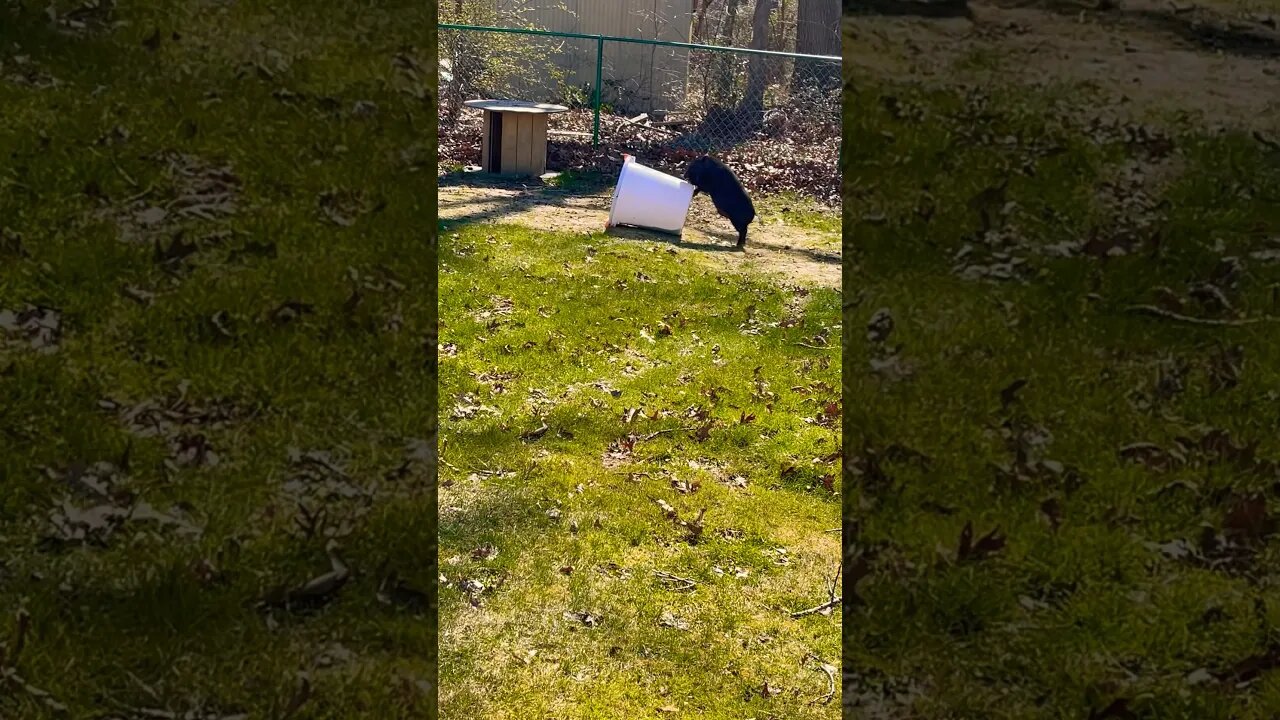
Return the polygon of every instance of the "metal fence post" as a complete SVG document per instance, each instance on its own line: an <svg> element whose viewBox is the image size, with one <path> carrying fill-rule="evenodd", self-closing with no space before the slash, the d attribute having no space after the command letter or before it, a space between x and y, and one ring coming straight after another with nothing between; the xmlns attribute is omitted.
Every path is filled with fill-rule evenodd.
<svg viewBox="0 0 1280 720"><path fill-rule="evenodd" d="M597 35L597 62L594 95L594 113L593 146L599 146L600 112L601 108L602 80L602 71L604 39L604 35Z"/></svg>

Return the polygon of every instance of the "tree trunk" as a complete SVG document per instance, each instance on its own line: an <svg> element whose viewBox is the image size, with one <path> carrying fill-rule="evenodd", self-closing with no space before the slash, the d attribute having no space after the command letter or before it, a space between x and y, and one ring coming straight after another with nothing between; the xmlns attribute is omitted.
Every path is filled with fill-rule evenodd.
<svg viewBox="0 0 1280 720"><path fill-rule="evenodd" d="M767 70L769 59L763 56L750 55L747 64L747 85L743 100L738 109L739 118L744 125L744 130L753 130L758 127L762 120L764 105L764 94L767 82ZM752 22L752 35L751 48L761 50L767 49L769 40L769 18L776 5L776 0L757 0Z"/></svg>
<svg viewBox="0 0 1280 720"><path fill-rule="evenodd" d="M797 16L797 37L796 52L802 54L841 56L841 6L838 0L799 0ZM791 86L792 94L800 94L815 90L821 92L840 87L840 64L798 60L794 67Z"/></svg>
<svg viewBox="0 0 1280 720"><path fill-rule="evenodd" d="M841 55L840 37L841 7L838 0L799 0L797 12L797 37L796 52L803 54L828 55Z"/></svg>
<svg viewBox="0 0 1280 720"><path fill-rule="evenodd" d="M691 42L701 44L706 44L706 39L704 33L705 22L707 12L715 0L695 0L694 17L694 22L692 31Z"/></svg>
<svg viewBox="0 0 1280 720"><path fill-rule="evenodd" d="M783 52L787 52L787 14L788 0L780 0L778 11L778 20L774 25L770 43L769 49L774 51Z"/></svg>
<svg viewBox="0 0 1280 720"><path fill-rule="evenodd" d="M716 76L717 80L716 86L709 95L714 98L714 104L730 102L734 95L735 75L734 70L735 54L727 52L715 52L713 61L717 68ZM726 0L726 22L719 45L732 46L740 0Z"/></svg>
<svg viewBox="0 0 1280 720"><path fill-rule="evenodd" d="M736 24L737 14L740 7L741 0L726 0L726 23L723 37L726 45L734 45L734 35L736 28Z"/></svg>

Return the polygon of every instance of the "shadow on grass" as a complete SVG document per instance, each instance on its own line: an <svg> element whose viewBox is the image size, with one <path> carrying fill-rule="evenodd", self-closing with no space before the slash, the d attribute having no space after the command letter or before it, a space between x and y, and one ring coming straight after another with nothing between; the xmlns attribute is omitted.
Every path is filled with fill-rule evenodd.
<svg viewBox="0 0 1280 720"><path fill-rule="evenodd" d="M563 200L546 199L541 202L532 202L528 199L519 197L510 199L495 198L478 200L446 201L439 203L439 209L458 208L470 209L465 214L453 217L441 217L440 222L449 225L458 225L501 222L505 218L516 215L530 207L538 205L563 208L567 209L571 207Z"/></svg>
<svg viewBox="0 0 1280 720"><path fill-rule="evenodd" d="M454 187L477 187L509 189L523 194L508 198L486 198L438 201L440 210L460 209L469 210L463 214L440 219L445 227L478 223L497 223L534 207L549 207L582 212L599 210L571 205L568 198L581 197L582 193L549 189L545 182L517 184L509 180L486 180L474 184L455 182L448 185ZM741 253L745 250L737 247L737 233L732 231L698 227L699 232L721 242L692 242L683 234L677 235L630 226L606 227L603 222L598 229L610 236L624 239L666 243L683 249L717 253L724 252ZM748 255L753 248L763 248L770 252L794 255L815 263L841 265L841 254L754 239L749 235L745 251ZM585 228L579 232L597 232L596 228ZM763 226L756 231L757 235L764 231Z"/></svg>
<svg viewBox="0 0 1280 720"><path fill-rule="evenodd" d="M1112 6L1107 9L1089 10L1073 0L1031 0L999 4L1004 7L1036 8L1059 14L1075 16L1086 10L1099 17L1168 34L1195 45L1202 51L1221 52L1242 57L1273 58L1280 57L1280 33L1262 28L1238 28L1225 18L1198 9L1182 12L1124 8ZM862 0L856 3L845 0L844 14L851 17L864 16L909 17L940 19L961 18L977 21L968 0Z"/></svg>
<svg viewBox="0 0 1280 720"><path fill-rule="evenodd" d="M1266 58L1280 58L1280 34L1259 30L1237 29L1220 22L1201 22L1165 12L1147 11L1123 11L1123 17L1128 20L1135 21L1177 36L1186 41L1196 44L1203 50L1214 52L1222 52L1243 57Z"/></svg>
<svg viewBox="0 0 1280 720"><path fill-rule="evenodd" d="M1126 24L1171 35L1197 46L1201 51L1221 52L1242 57L1269 58L1280 57L1280 33L1261 26L1254 28L1240 27L1218 13L1197 8L1184 12L1167 10L1132 9L1112 5L1109 9L1092 11L1097 17L1109 19L1118 24ZM1077 16L1082 10L1082 5L1070 0L1033 0L1019 3L1019 7L1038 8L1064 15Z"/></svg>
<svg viewBox="0 0 1280 720"><path fill-rule="evenodd" d="M544 206L569 208L568 198L594 194L588 190L592 185L577 181L562 187L539 178L528 178L503 176L480 173L452 173L439 177L438 188L449 188L502 189L522 194L509 198L472 198L460 200L441 200L437 206L442 209L457 208L475 208L474 211L455 217L441 218L442 222L457 224L494 222L533 206ZM598 184L601 189L608 184Z"/></svg>
<svg viewBox="0 0 1280 720"><path fill-rule="evenodd" d="M624 239L666 243L680 248L710 252L733 252L742 253L742 249L736 247L737 234L703 230L706 234L723 241L727 244L688 241L683 235L678 235L629 226L614 226L606 229L605 234L610 236Z"/></svg>
<svg viewBox="0 0 1280 720"><path fill-rule="evenodd" d="M516 190L534 188L550 188L555 186L538 177L508 176L479 172L452 172L438 176L438 187L481 187L504 188Z"/></svg>
<svg viewBox="0 0 1280 720"><path fill-rule="evenodd" d="M8 4L0 7L0 46L17 54L30 55L37 65L49 70L60 81L65 81L68 77L99 78L103 67L125 68L130 58L111 37L113 30L87 30L81 33L63 32L53 26L42 5L37 10L37 3L24 4Z"/></svg>
<svg viewBox="0 0 1280 720"><path fill-rule="evenodd" d="M953 18L962 17L971 20L975 17L966 0L863 0L856 2L845 0L843 9L846 16L870 15L941 18Z"/></svg>

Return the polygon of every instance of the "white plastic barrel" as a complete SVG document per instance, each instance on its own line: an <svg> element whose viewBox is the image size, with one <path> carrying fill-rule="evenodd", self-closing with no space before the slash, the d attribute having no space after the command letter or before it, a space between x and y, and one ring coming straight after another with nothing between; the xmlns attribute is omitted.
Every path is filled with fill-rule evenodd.
<svg viewBox="0 0 1280 720"><path fill-rule="evenodd" d="M609 226L630 225L679 234L683 228L693 196L694 186L683 180L637 163L631 155L624 155L624 163L612 199Z"/></svg>

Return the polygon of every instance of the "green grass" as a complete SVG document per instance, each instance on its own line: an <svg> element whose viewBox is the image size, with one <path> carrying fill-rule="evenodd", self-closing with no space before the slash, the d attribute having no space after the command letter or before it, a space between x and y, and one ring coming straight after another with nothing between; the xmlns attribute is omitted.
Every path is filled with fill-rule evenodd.
<svg viewBox="0 0 1280 720"><path fill-rule="evenodd" d="M1280 376L1280 333L1275 323L1215 328L1130 312L1130 305L1157 303L1161 286L1182 299L1187 316L1231 317L1186 298L1196 284L1214 283L1243 317L1275 316L1280 263L1266 258L1280 229L1280 169L1274 153L1244 133L1203 134L1192 126L1170 129L1167 161L1159 142L1135 145L1066 120L1072 95L1055 92L932 90L854 77L846 103L846 298L845 420L853 459L845 502L851 567L867 563L845 631L846 708L856 717L1081 718L1122 700L1134 717L1267 718L1280 711L1280 675L1267 669L1280 610L1275 571L1280 546L1270 526L1280 488L1272 460L1280 459L1275 400ZM1145 441L1169 450L1180 435L1197 442L1214 428L1227 431L1236 447L1256 443L1256 460L1216 461L1212 451L1188 451L1186 461L1165 469L1124 459L1120 448ZM972 198L1009 177L1001 237L983 236ZM959 562L956 557L965 523L972 523L974 541L997 527L1007 542L989 554ZM1095 247L1127 244L1131 251L1106 257L1047 249L1096 237ZM1148 201L1130 184L1107 192L1131 160L1146 170ZM972 274L1013 258L1025 263L1013 280L985 281ZM882 308L892 316L895 328L881 344L868 338L868 325ZM909 377L874 372L873 363L892 362L894 348ZM1236 550L1219 550L1201 540L1205 532L1233 536ZM1223 369L1232 347L1243 354L1236 374ZM1179 539L1205 560L1175 557ZM1240 275L1228 278L1229 257L1240 261Z"/></svg>
<svg viewBox="0 0 1280 720"><path fill-rule="evenodd" d="M754 199L758 215L763 218L762 222L767 223L777 219L783 219L787 225L838 235L842 230L840 217L829 208L810 199L801 197L792 193L786 193Z"/></svg>
<svg viewBox="0 0 1280 720"><path fill-rule="evenodd" d="M828 691L821 663L836 665L840 613L791 619L789 612L823 604L836 566L838 482L838 291L783 290L750 276L728 273L696 252L673 250L663 243L555 234L501 226L442 228L441 309L441 705L445 716L499 718L621 718L665 716L699 718L836 718L839 703L810 704ZM697 583L689 593L663 586L654 571L666 572ZM690 524L706 509L698 538L667 516L658 499ZM601 619L593 628L568 613L588 613ZM827 350L801 347L821 344L814 336L832 337Z"/></svg>
<svg viewBox="0 0 1280 720"><path fill-rule="evenodd" d="M563 191L591 193L596 192L608 187L616 181L616 177L602 173L581 171L570 169L557 174L547 180L549 185Z"/></svg>
<svg viewBox="0 0 1280 720"><path fill-rule="evenodd" d="M293 718L414 717L434 714L436 629L431 609L378 601L378 587L390 573L426 593L434 586L435 500L429 463L405 457L407 445L434 441L437 402L429 338L435 333L433 177L402 160L407 151L434 143L434 105L394 63L398 52L432 67L434 5L384 2L375 13L341 2L219 5L123 2L112 18L127 25L94 24L78 35L53 30L42 8L0 7L0 226L0 311L39 305L57 309L62 335L53 353L22 346L23 332L0 328L0 640L9 646L1 665L50 695L48 702L10 682L0 694L0 717L98 716L106 710L132 716L141 709L276 718L295 695L297 672L309 672L310 694ZM77 508L103 504L124 512L142 502L194 526L197 532L133 517L101 543L49 542L52 518L65 500ZM329 570L328 541L351 570L348 582L315 612L257 607L275 586L294 587ZM236 177L236 207L228 214L182 217L180 196L225 178L223 165ZM348 209L350 228L326 222L317 198L329 190L363 193L366 212ZM148 401L170 409L174 425L154 434L125 414ZM293 448L329 452L347 477L290 461ZM114 464L107 498L77 480L81 467ZM59 79L56 88L33 87L7 78L29 70ZM148 228L130 218L150 207L169 207L164 224ZM299 530L299 502L324 516L308 533ZM20 610L31 617L22 654L13 658ZM155 254L191 243L193 252L170 264ZM274 312L291 301L312 311L291 320ZM201 439L218 455L216 464L197 458ZM377 104L371 116L351 112L360 100ZM358 493L326 496L324 482ZM143 43L158 28L158 49Z"/></svg>

